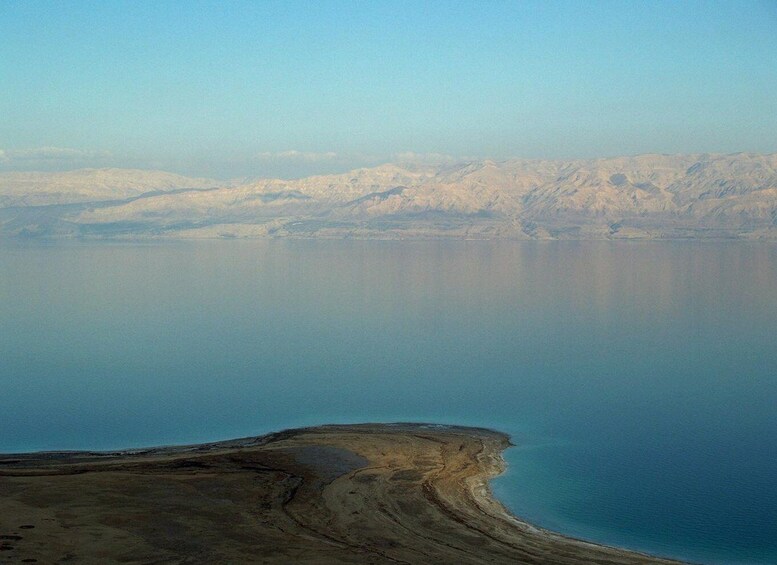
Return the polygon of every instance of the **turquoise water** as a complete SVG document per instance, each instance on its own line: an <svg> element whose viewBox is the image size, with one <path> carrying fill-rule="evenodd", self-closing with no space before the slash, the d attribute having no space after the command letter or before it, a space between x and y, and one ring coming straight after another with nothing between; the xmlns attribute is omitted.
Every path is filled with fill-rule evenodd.
<svg viewBox="0 0 777 565"><path fill-rule="evenodd" d="M233 241L153 244L0 244L0 452L52 449L106 449L215 440L326 422L421 421L489 426L511 433L517 446L507 452L509 471L494 482L494 490L518 516L570 535L705 563L777 563L777 245L762 243L463 242Z"/></svg>

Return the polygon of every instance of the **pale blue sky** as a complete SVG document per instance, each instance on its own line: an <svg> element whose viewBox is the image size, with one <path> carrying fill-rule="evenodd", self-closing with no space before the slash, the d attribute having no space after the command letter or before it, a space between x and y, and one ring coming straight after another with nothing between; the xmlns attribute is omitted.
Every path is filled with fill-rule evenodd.
<svg viewBox="0 0 777 565"><path fill-rule="evenodd" d="M108 166L152 167L210 176L297 175L337 170L388 160L403 152L450 154L455 157L582 157L640 153L777 151L777 1L697 2L114 2L40 2L4 0L0 12L0 169L39 169Z"/></svg>

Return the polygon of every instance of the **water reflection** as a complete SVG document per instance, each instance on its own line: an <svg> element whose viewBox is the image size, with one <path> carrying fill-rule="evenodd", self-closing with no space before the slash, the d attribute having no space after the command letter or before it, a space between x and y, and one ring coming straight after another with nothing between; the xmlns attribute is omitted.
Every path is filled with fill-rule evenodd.
<svg viewBox="0 0 777 565"><path fill-rule="evenodd" d="M763 518L777 513L777 421L772 404L777 392L777 246L742 243L231 241L202 243L2 245L0 256L0 450L110 448L213 440L325 422L416 420L493 426L513 433L524 445L562 445L563 449L536 450L534 458L511 453L512 473L523 473L507 488L526 514L572 532L647 549L668 548L669 553L707 556L720 543L756 562L755 554L774 556L774 525Z"/></svg>

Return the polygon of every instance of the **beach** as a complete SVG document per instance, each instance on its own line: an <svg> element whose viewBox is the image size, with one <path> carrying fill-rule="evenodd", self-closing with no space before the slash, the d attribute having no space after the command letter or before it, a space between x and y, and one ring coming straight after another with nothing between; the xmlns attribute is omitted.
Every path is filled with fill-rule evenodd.
<svg viewBox="0 0 777 565"><path fill-rule="evenodd" d="M361 424L321 426L208 444L105 452L48 452L0 456L0 562L53 563L489 563L562 564L582 563L621 564L678 563L646 555L576 540L532 526L511 515L491 494L487 481L503 471L502 451L510 445L508 435L488 429L416 424Z"/></svg>

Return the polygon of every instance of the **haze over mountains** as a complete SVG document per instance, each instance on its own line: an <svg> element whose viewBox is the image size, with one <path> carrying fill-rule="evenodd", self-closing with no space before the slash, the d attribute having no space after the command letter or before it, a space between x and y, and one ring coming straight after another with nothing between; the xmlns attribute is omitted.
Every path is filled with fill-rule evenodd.
<svg viewBox="0 0 777 565"><path fill-rule="evenodd" d="M292 180L221 181L189 178L165 172L121 169L87 169L62 173L0 173L0 234L4 237L128 237L223 238L246 237L472 238L552 239L667 238L777 238L777 155L740 154L646 155L589 160L536 160L478 161L454 165L404 166L389 164L337 174Z"/></svg>

